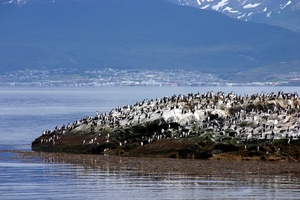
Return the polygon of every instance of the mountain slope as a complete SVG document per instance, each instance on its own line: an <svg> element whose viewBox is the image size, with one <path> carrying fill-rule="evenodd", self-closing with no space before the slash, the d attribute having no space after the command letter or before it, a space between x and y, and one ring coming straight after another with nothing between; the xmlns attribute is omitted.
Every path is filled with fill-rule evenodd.
<svg viewBox="0 0 300 200"><path fill-rule="evenodd" d="M0 23L0 70L5 71L25 68L40 69L68 67L82 70L99 69L104 67L119 68L179 68L215 72L244 70L280 62L287 62L299 59L300 51L300 34L280 28L261 24L254 24L232 19L216 12L196 9L191 7L184 7L160 0L156 1L150 0L114 0L84 1L58 0L53 3L46 1L30 1L24 4L1 4L0 9L1 16Z"/></svg>
<svg viewBox="0 0 300 200"><path fill-rule="evenodd" d="M300 0L245 0L241 1L231 0L167 0L169 1L178 4L182 5L193 6L201 9L218 11L224 14L233 18L248 21L254 22L265 23L280 26L291 30L300 32L300 13L299 15L300 7Z"/></svg>

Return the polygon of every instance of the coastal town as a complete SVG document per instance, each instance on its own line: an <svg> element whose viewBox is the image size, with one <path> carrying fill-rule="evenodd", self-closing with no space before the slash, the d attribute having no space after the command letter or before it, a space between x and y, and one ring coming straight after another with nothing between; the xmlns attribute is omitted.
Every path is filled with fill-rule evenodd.
<svg viewBox="0 0 300 200"><path fill-rule="evenodd" d="M0 75L0 86L175 86L173 87L180 86L283 86L300 85L300 72L278 75L278 80L274 81L260 82L256 81L250 82L241 82L224 80L215 74L202 73L197 71L186 71L181 69L163 70L130 69L117 69L107 68L99 70L79 72L77 69L61 68L50 70L46 69L40 70L33 70L27 69L7 72Z"/></svg>

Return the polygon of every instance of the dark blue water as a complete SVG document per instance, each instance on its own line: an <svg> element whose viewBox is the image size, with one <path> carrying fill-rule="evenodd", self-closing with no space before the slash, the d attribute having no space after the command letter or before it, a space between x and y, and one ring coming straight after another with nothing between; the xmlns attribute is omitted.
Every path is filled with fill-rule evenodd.
<svg viewBox="0 0 300 200"><path fill-rule="evenodd" d="M219 198L223 199L242 198L284 198L297 199L300 194L299 180L292 179L288 176L278 177L268 177L268 182L257 181L251 182L235 180L224 180L219 173L209 178L180 174L142 175L132 171L114 171L71 164L58 163L35 158L24 161L17 154L6 150L18 150L30 152L31 142L37 137L41 135L43 130L66 124L84 116L95 115L96 111L103 112L109 112L112 108L129 104L133 104L146 98L152 98L191 93L213 91L234 92L238 94L245 94L265 92L277 92L281 89L285 92L300 92L300 88L292 87L225 87L221 88L211 87L198 88L194 87L73 87L42 88L35 87L0 87L0 199L125 199L210 199Z"/></svg>

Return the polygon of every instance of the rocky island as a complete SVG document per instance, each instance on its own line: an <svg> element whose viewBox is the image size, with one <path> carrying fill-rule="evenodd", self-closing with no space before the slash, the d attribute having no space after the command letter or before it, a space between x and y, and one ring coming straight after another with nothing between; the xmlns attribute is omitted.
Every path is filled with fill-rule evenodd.
<svg viewBox="0 0 300 200"><path fill-rule="evenodd" d="M282 161L300 161L300 100L297 93L285 93L281 90L277 93L244 95L238 95L232 92L227 94L220 92L211 92L182 95L175 95L158 99L146 99L133 105L119 106L106 113L98 113L78 119L71 123L57 127L53 130L47 130L32 142L32 149L36 151L82 153L128 156L159 157L201 159L227 159Z"/></svg>

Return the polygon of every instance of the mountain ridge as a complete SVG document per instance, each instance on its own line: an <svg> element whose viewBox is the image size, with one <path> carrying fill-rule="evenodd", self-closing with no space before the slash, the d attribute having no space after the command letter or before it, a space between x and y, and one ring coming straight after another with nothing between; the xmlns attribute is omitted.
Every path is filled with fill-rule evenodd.
<svg viewBox="0 0 300 200"><path fill-rule="evenodd" d="M276 1L266 0L244 0L244 1L226 0L167 0L173 3L182 5L187 6L191 6L206 10L213 10L224 14L233 18L242 20L279 26L295 31L300 32L300 0L280 0Z"/></svg>

